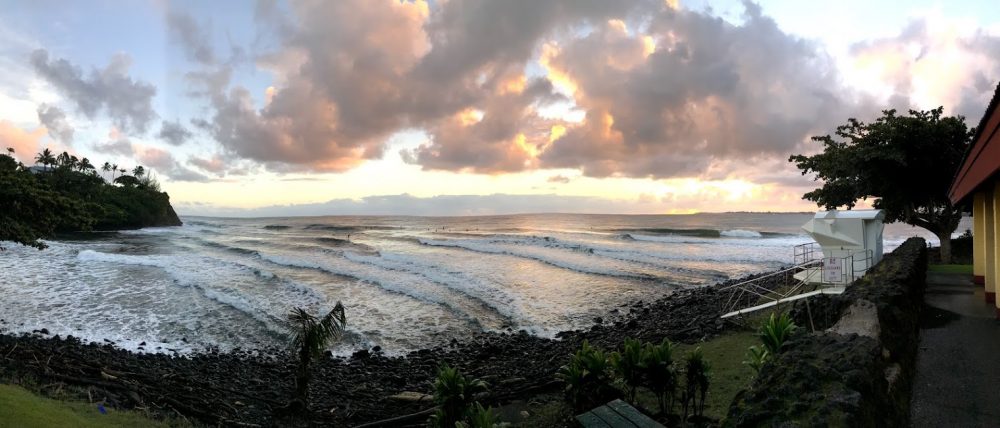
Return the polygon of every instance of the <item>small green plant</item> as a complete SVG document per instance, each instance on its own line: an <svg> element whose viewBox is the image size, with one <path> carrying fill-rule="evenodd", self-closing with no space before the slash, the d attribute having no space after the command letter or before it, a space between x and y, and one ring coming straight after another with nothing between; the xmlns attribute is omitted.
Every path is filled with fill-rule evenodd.
<svg viewBox="0 0 1000 428"><path fill-rule="evenodd" d="M758 332L758 336L762 341L764 346L770 354L778 354L782 348L797 328L797 327L791 319L788 313L784 313L777 317L772 313L768 319L762 324Z"/></svg>
<svg viewBox="0 0 1000 428"><path fill-rule="evenodd" d="M610 358L611 364L624 386L627 400L634 404L636 391L641 381L643 373L643 344L637 340L628 338L624 342L622 353L615 352L611 354Z"/></svg>
<svg viewBox="0 0 1000 428"><path fill-rule="evenodd" d="M759 374L760 370L770 357L770 354L766 347L760 346L749 346L747 354L747 359L743 361L743 363L753 369L755 375Z"/></svg>
<svg viewBox="0 0 1000 428"><path fill-rule="evenodd" d="M689 405L694 414L699 417L703 415L709 386L709 379L710 365L704 358L700 346L685 356L685 392L683 400L684 414L686 420L689 413Z"/></svg>
<svg viewBox="0 0 1000 428"><path fill-rule="evenodd" d="M466 378L460 371L445 364L439 368L438 375L434 383L434 400L440 407L431 418L431 426L451 428L455 427L457 423L462 422L474 400L476 394L487 391L487 385L483 380Z"/></svg>
<svg viewBox="0 0 1000 428"><path fill-rule="evenodd" d="M672 357L673 345L669 340L665 339L658 346L648 342L642 351L641 364L645 383L657 398L661 414L665 413L672 409L677 383L677 379Z"/></svg>
<svg viewBox="0 0 1000 428"><path fill-rule="evenodd" d="M468 410L468 422L463 421L456 424L456 428L493 428L498 425L496 421L496 417L491 407L484 408L480 403L476 402L471 409Z"/></svg>
<svg viewBox="0 0 1000 428"><path fill-rule="evenodd" d="M588 342L584 341L581 347L571 358L568 364L560 368L557 374L558 378L566 383L566 393L569 400L575 409L584 409L608 397L611 387L610 365L607 355L601 350L591 347Z"/></svg>

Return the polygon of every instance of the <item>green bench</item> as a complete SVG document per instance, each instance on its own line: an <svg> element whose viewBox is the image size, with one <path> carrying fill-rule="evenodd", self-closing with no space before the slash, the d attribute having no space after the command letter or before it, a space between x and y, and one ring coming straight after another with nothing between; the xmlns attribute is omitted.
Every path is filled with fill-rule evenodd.
<svg viewBox="0 0 1000 428"><path fill-rule="evenodd" d="M617 399L607 404L576 416L576 420L585 428L663 428L665 427L640 412L620 399Z"/></svg>

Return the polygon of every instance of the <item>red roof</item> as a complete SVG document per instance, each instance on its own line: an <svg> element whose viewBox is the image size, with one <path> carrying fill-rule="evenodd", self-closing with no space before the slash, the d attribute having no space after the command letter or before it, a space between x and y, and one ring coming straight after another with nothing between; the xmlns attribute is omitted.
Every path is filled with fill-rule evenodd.
<svg viewBox="0 0 1000 428"><path fill-rule="evenodd" d="M996 174L1000 169L1000 126L1000 112L997 108L1000 103L1000 85L998 85L993 97L977 129L971 146L955 178L949 191L949 197L952 203L957 204L969 196L978 188Z"/></svg>

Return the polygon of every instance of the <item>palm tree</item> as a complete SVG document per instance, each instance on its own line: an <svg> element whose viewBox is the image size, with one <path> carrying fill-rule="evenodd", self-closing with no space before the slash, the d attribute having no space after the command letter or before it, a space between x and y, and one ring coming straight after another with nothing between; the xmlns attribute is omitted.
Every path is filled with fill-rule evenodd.
<svg viewBox="0 0 1000 428"><path fill-rule="evenodd" d="M297 352L299 357L295 381L295 399L290 406L294 408L305 408L308 402L308 384L311 378L309 367L313 359L323 353L330 342L340 338L346 326L346 319L343 305L338 301L333 309L322 319L318 319L303 308L296 307L289 313L288 318L294 328L294 336L292 344L293 349Z"/></svg>
<svg viewBox="0 0 1000 428"><path fill-rule="evenodd" d="M90 162L88 158L84 157L79 162L78 167L80 171L84 172L95 169L94 165Z"/></svg>
<svg viewBox="0 0 1000 428"><path fill-rule="evenodd" d="M136 166L132 171L134 176L137 178L141 178L145 172L144 168L140 165L141 166Z"/></svg>
<svg viewBox="0 0 1000 428"><path fill-rule="evenodd" d="M12 158L15 152L15 149L11 147L8 147L7 150L8 153Z"/></svg>
<svg viewBox="0 0 1000 428"><path fill-rule="evenodd" d="M55 157L49 148L45 148L43 151L37 154L35 159L37 163L41 164L47 168L51 165L55 163Z"/></svg>
<svg viewBox="0 0 1000 428"><path fill-rule="evenodd" d="M123 175L127 173L127 170L123 168L118 170L121 175Z"/></svg>
<svg viewBox="0 0 1000 428"><path fill-rule="evenodd" d="M105 162L101 167L101 170L106 173L106 172L110 171L112 167L110 163L109 162Z"/></svg>
<svg viewBox="0 0 1000 428"><path fill-rule="evenodd" d="M114 181L115 175L115 174L118 170L118 166L117 164L113 164L111 165L112 177L112 182Z"/></svg>

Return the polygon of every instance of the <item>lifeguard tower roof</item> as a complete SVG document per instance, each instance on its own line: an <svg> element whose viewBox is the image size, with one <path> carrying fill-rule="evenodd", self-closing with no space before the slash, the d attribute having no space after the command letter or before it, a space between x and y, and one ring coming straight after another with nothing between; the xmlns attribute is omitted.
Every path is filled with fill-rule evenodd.
<svg viewBox="0 0 1000 428"><path fill-rule="evenodd" d="M884 220L885 215L883 210L853 210L841 211L834 210L830 211L823 211L817 212L814 216L815 219L851 219L874 220Z"/></svg>

